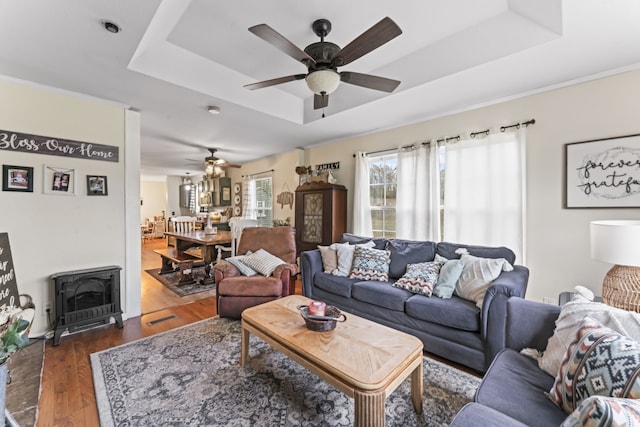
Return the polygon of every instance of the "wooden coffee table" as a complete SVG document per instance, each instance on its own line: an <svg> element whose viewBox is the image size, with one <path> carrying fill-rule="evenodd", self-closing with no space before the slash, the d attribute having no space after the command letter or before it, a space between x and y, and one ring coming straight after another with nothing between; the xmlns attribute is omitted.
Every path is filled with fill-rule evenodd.
<svg viewBox="0 0 640 427"><path fill-rule="evenodd" d="M311 300L297 294L246 309L242 314L241 367L247 362L250 334L257 336L325 381L354 399L355 426L385 426L384 401L407 377L411 376L411 394L413 405L417 413L422 413L423 375L423 343L415 337L348 313L346 322L338 323L334 331L318 332L309 330L296 307L300 305L307 305Z"/></svg>

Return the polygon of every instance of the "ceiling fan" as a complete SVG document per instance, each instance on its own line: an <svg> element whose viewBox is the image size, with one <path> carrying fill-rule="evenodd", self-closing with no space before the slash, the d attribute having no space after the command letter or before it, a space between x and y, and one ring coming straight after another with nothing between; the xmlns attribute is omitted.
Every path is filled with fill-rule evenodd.
<svg viewBox="0 0 640 427"><path fill-rule="evenodd" d="M309 88L314 94L314 109L327 108L329 94L335 91L341 81L345 83L387 92L393 92L400 83L400 81L372 75L346 71L338 72L338 68L352 62L388 42L403 32L392 19L386 17L363 33L343 48L333 43L323 40L331 32L331 23L326 19L319 19L313 22L312 27L315 34L320 38L320 42L312 43L302 50L266 24L261 24L248 28L251 32L298 61L302 62L308 69L307 74L297 74L245 85L244 87L253 90L297 80L305 79Z"/></svg>
<svg viewBox="0 0 640 427"><path fill-rule="evenodd" d="M204 158L205 173L207 173L207 175L211 175L220 171L215 168L223 168L230 167L235 168L239 168L242 166L236 164L228 163L224 160L216 156L215 153L219 150L216 148L208 148L210 155ZM202 162L198 160L188 159L187 160L195 162Z"/></svg>

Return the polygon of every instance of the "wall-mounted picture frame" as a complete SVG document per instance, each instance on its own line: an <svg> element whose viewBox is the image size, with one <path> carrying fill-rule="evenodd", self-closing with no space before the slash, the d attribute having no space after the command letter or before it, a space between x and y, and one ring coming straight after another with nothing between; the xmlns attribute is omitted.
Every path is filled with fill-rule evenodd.
<svg viewBox="0 0 640 427"><path fill-rule="evenodd" d="M565 144L565 208L631 208L640 207L640 134L624 136Z"/></svg>
<svg viewBox="0 0 640 427"><path fill-rule="evenodd" d="M45 194L64 195L76 195L76 173L75 169L45 165L43 167L44 174L43 185L43 191Z"/></svg>
<svg viewBox="0 0 640 427"><path fill-rule="evenodd" d="M87 175L87 195L92 196L108 196L107 180L107 176Z"/></svg>
<svg viewBox="0 0 640 427"><path fill-rule="evenodd" d="M34 176L33 167L7 165L3 165L2 170L3 175L2 180L3 184L2 191L33 192L33 186Z"/></svg>

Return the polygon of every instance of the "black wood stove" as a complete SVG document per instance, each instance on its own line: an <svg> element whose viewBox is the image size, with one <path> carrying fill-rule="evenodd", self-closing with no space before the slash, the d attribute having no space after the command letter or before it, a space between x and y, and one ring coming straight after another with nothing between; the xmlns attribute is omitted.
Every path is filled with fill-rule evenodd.
<svg viewBox="0 0 640 427"><path fill-rule="evenodd" d="M108 324L113 316L118 327L123 328L122 314L120 298L120 273L121 267L116 266L103 267L57 273L50 276L55 285L55 327L53 345L58 347L61 334L67 329L71 332L91 327L98 324Z"/></svg>

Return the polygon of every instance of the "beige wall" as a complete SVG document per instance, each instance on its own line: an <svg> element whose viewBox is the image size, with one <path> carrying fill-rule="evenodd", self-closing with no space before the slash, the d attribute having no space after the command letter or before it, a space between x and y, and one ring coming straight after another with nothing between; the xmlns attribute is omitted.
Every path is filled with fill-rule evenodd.
<svg viewBox="0 0 640 427"><path fill-rule="evenodd" d="M147 181L141 180L140 185L140 191L142 203L140 210L141 216L140 218L141 224L144 224L146 219L152 220L156 216L162 216L163 211L167 219L170 213L167 213L167 186L165 181Z"/></svg>
<svg viewBox="0 0 640 427"><path fill-rule="evenodd" d="M1 164L33 167L35 178L33 192L0 192L0 232L8 232L12 251L19 291L31 295L38 309L30 335L35 336L46 332L48 328L44 307L49 302L53 309L53 285L49 277L57 272L113 265L123 266L122 282L123 286L122 304L125 311L130 301L128 291L137 287L138 298L133 298L133 316L139 311L140 243L139 234L139 188L137 184L127 188L125 181L132 169L139 176L139 159L135 165L125 165L125 143L131 134L139 142L139 123L134 116L129 121L126 108L88 98L10 80L0 81L0 129L12 131L116 146L120 148L119 163L0 150ZM76 170L76 196L43 194L43 165L49 165ZM106 175L108 179L108 197L86 196L86 174ZM134 219L136 230L127 230L127 211ZM128 206L124 201L136 191L133 206ZM137 283L133 283L128 269L136 270ZM138 144L131 149L140 153Z"/></svg>
<svg viewBox="0 0 640 427"><path fill-rule="evenodd" d="M495 131L504 125L535 118L536 124L528 129L527 150L527 253L526 264L531 271L527 298L541 300L546 297L556 300L559 292L572 289L577 284L587 286L599 296L603 277L610 265L590 259L589 238L589 221L603 219L640 219L640 209L563 209L563 162L564 144L572 142L640 133L640 71L633 71L464 112L386 131L344 140L339 142L308 148L304 155L311 165L340 161L340 170L333 174L349 191L349 225L351 221L354 174L354 160L352 154L358 151L373 151L445 136L452 136L490 128ZM276 169L275 182L289 177L299 156L296 151L268 161ZM237 173L244 174L268 168L264 161L247 164ZM280 171L279 166L285 164L284 157L293 163Z"/></svg>

